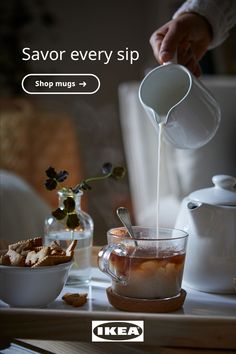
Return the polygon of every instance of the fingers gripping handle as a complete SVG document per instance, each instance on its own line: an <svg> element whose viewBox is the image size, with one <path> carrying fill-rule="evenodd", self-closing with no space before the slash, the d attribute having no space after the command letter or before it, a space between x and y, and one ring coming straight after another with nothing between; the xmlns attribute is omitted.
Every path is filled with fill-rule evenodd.
<svg viewBox="0 0 236 354"><path fill-rule="evenodd" d="M178 64L177 53L177 51L176 51L172 59L173 60L167 61L169 62L164 62L163 65L174 64Z"/></svg>
<svg viewBox="0 0 236 354"><path fill-rule="evenodd" d="M111 262L110 261L111 254L114 253L118 255L119 256L125 256L127 255L127 251L124 245L120 244L112 244L110 245L105 246L99 251L98 256L98 266L100 270L108 275L115 281L124 284L122 285L126 285L127 283L126 279L128 279L123 275L118 275L114 273L110 266Z"/></svg>

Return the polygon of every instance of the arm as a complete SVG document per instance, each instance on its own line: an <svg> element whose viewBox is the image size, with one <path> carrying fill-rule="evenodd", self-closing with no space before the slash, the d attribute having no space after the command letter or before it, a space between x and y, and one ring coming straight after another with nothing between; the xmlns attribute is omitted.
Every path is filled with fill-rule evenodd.
<svg viewBox="0 0 236 354"><path fill-rule="evenodd" d="M194 12L202 16L207 20L211 27L212 33L212 40L210 44L209 48L214 48L222 44L229 35L229 31L236 23L236 0L188 0L182 4L182 5L176 12L173 17L173 19L184 13Z"/></svg>
<svg viewBox="0 0 236 354"><path fill-rule="evenodd" d="M172 59L176 51L178 52L178 62L185 66L198 77L201 73L199 61L208 49L218 45L228 36L228 31L236 22L236 1L230 0L220 1L222 0L188 0L182 5L174 15L172 20L153 33L150 40L156 59L161 63L168 61Z"/></svg>
<svg viewBox="0 0 236 354"><path fill-rule="evenodd" d="M150 42L154 52L154 55L159 63L163 63L171 60L177 51L178 63L185 65L195 76L200 76L201 70L198 62L205 53L212 39L212 32L209 23L200 15L193 13L184 13L163 26L153 33L151 37Z"/></svg>

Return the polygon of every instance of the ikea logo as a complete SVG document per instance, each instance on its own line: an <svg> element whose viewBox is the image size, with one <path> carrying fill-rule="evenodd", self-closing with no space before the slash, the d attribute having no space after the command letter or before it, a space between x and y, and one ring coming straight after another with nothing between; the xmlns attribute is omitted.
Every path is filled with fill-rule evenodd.
<svg viewBox="0 0 236 354"><path fill-rule="evenodd" d="M92 342L101 342L110 341L117 342L123 341L144 342L144 321L92 321Z"/></svg>

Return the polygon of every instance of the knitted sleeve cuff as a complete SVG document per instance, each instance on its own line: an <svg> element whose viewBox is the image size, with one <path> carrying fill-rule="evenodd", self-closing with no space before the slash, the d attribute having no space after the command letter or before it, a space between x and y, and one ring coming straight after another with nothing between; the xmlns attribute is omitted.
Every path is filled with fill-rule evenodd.
<svg viewBox="0 0 236 354"><path fill-rule="evenodd" d="M209 48L210 49L214 48L218 46L227 38L229 34L229 30L236 24L236 1L234 0L187 0L183 4L176 12L173 17L173 19L184 13L190 12L194 12L199 14L207 19L210 24L212 28L213 38Z"/></svg>

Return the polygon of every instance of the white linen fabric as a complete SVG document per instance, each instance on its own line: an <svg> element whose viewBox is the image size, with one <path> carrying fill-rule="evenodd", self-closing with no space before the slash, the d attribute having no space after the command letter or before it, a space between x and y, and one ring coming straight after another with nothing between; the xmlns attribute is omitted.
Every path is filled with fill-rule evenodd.
<svg viewBox="0 0 236 354"><path fill-rule="evenodd" d="M210 24L212 28L213 35L213 39L208 49L216 48L215 47L220 45L229 35L229 31L236 23L236 0L188 0L182 4L182 5L174 14L173 19L184 13L189 12L194 12L199 14L206 18Z"/></svg>

